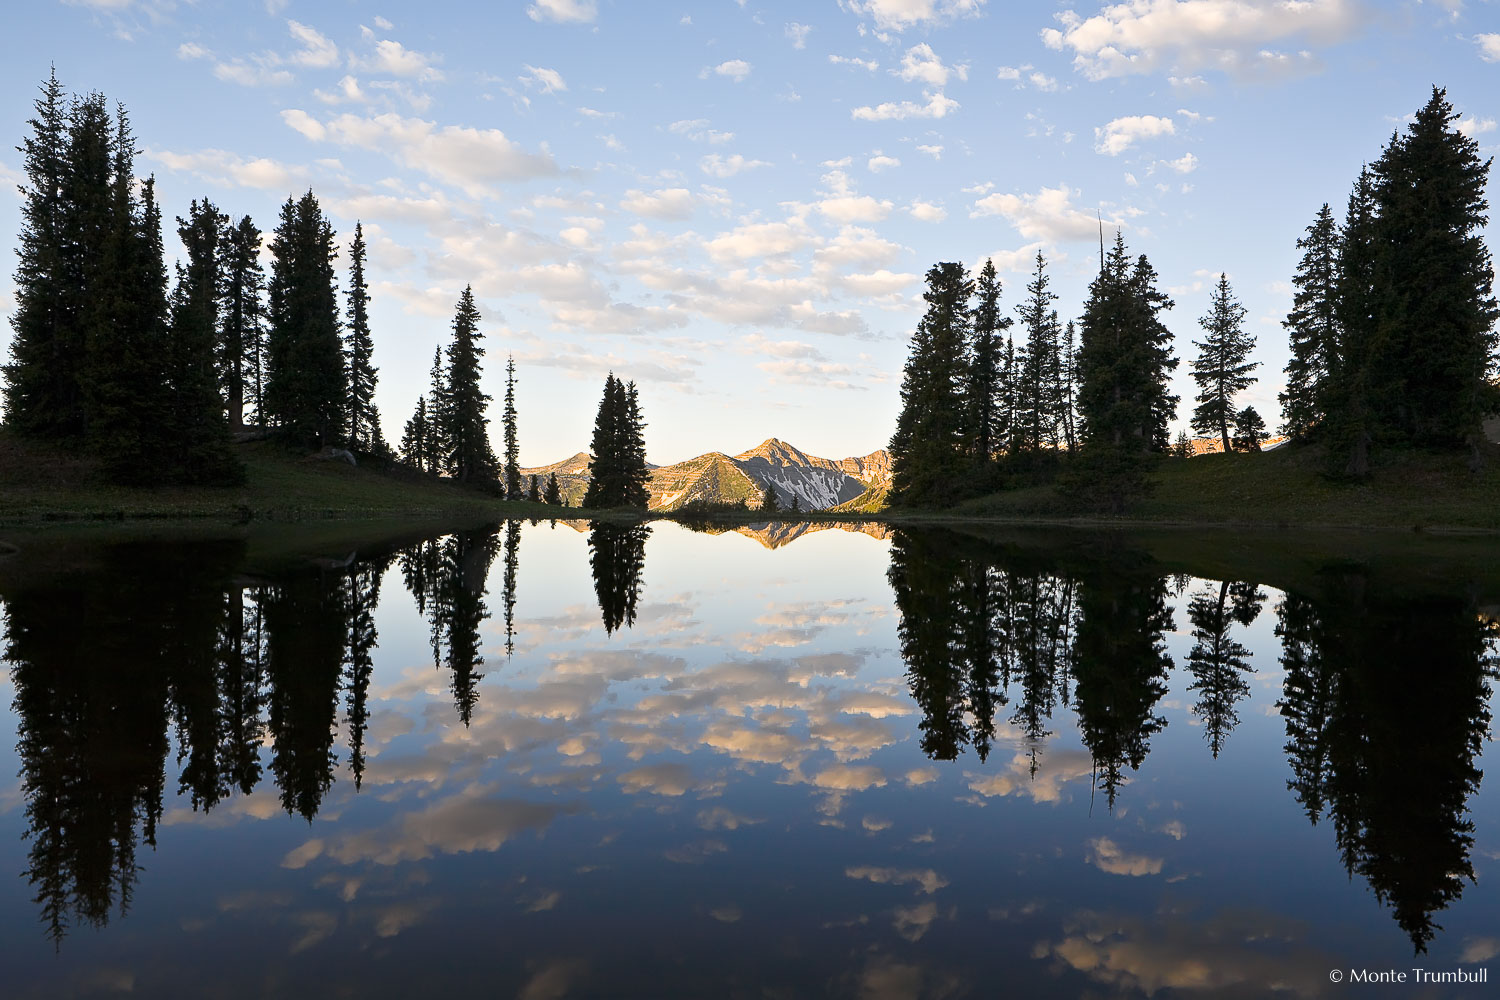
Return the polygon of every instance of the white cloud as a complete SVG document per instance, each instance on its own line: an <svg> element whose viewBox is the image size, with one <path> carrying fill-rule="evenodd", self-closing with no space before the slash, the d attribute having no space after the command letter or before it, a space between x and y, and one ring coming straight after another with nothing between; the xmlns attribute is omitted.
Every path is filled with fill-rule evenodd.
<svg viewBox="0 0 1500 1000"><path fill-rule="evenodd" d="M1113 156L1118 155L1128 149L1138 141L1158 136L1175 134L1175 127L1172 119L1153 115L1120 117L1095 130L1097 152Z"/></svg>
<svg viewBox="0 0 1500 1000"><path fill-rule="evenodd" d="M1028 76L1029 81L1036 89L1048 92L1057 90L1057 82L1055 78L1047 76L1040 72L1033 72Z"/></svg>
<svg viewBox="0 0 1500 1000"><path fill-rule="evenodd" d="M339 49L333 42L313 28L293 20L288 20L288 28L293 39L301 43L302 47L287 59L291 64L313 68L329 68L337 65L340 60Z"/></svg>
<svg viewBox="0 0 1500 1000"><path fill-rule="evenodd" d="M1131 876L1139 876L1160 874L1164 859L1126 853L1109 838L1100 837L1091 841L1088 860L1102 871L1113 874Z"/></svg>
<svg viewBox="0 0 1500 1000"><path fill-rule="evenodd" d="M729 77L736 82L740 82L749 76L752 68L749 62L739 59L724 61L713 69L717 75Z"/></svg>
<svg viewBox="0 0 1500 1000"><path fill-rule="evenodd" d="M940 159L944 149L943 145L919 145L916 147L918 151L931 156L935 159Z"/></svg>
<svg viewBox="0 0 1500 1000"><path fill-rule="evenodd" d="M625 197L619 203L620 209L640 215L660 219L686 219L692 215L696 207L696 202L691 192L684 188L657 189L649 193L634 189L627 191Z"/></svg>
<svg viewBox="0 0 1500 1000"><path fill-rule="evenodd" d="M1075 68L1093 80L1168 69L1184 72L1214 67L1240 77L1278 76L1316 66L1312 53L1301 49L1295 57L1269 47L1276 44L1329 45L1354 36L1369 19L1360 0L1127 0L1103 8L1099 14L1085 19L1070 10L1056 15L1061 27L1045 29L1040 36L1049 49L1073 51Z"/></svg>
<svg viewBox="0 0 1500 1000"><path fill-rule="evenodd" d="M215 149L207 149L194 153L180 154L169 151L148 149L142 154L148 159L162 164L170 170L189 172L213 183L280 192L289 192L295 187L300 187L306 179L306 172L266 158L246 159L234 153Z"/></svg>
<svg viewBox="0 0 1500 1000"><path fill-rule="evenodd" d="M438 57L405 48L400 42L388 39L383 39L376 42L374 54L368 58L360 61L359 65L374 72L416 79L423 82L433 82L443 79L443 74L433 66Z"/></svg>
<svg viewBox="0 0 1500 1000"><path fill-rule="evenodd" d="M521 82L529 88L534 87L540 89L542 93L547 94L567 91L568 87L560 73L552 69L525 65L526 74L520 77Z"/></svg>
<svg viewBox="0 0 1500 1000"><path fill-rule="evenodd" d="M932 87L940 88L946 85L950 75L956 75L961 81L967 79L967 66L952 67L945 65L928 43L921 43L909 49L903 57L900 69L894 72L903 80L909 82L921 82Z"/></svg>
<svg viewBox="0 0 1500 1000"><path fill-rule="evenodd" d="M1488 118L1464 117L1456 127L1458 132L1470 138L1495 130L1497 126L1496 119Z"/></svg>
<svg viewBox="0 0 1500 1000"><path fill-rule="evenodd" d="M558 166L544 145L538 153L526 152L499 130L444 126L418 118L406 118L391 112L371 117L345 114L323 123L327 139L337 144L381 152L402 165L423 171L438 180L456 185L475 198L493 194L492 184L558 174ZM308 135L309 119L297 118L298 130Z"/></svg>
<svg viewBox="0 0 1500 1000"><path fill-rule="evenodd" d="M874 60L865 60L855 57L847 57L831 54L828 58L830 63L836 65L845 65L856 66L872 72L878 69L878 62Z"/></svg>
<svg viewBox="0 0 1500 1000"><path fill-rule="evenodd" d="M734 140L734 133L721 131L709 128L709 119L678 120L667 126L668 131L685 137L692 141L704 141L715 146Z"/></svg>
<svg viewBox="0 0 1500 1000"><path fill-rule="evenodd" d="M997 71L997 78L1001 80L1016 81L1020 80L1022 72L1019 68L1007 66L1000 66Z"/></svg>
<svg viewBox="0 0 1500 1000"><path fill-rule="evenodd" d="M947 218L947 212L940 206L920 200L914 200L907 210L914 218L920 221L934 223L941 222Z"/></svg>
<svg viewBox="0 0 1500 1000"><path fill-rule="evenodd" d="M321 141L326 138L327 131L322 123L313 118L305 111L298 109L289 109L281 112L281 117L286 124L309 139L316 141Z"/></svg>
<svg viewBox="0 0 1500 1000"><path fill-rule="evenodd" d="M765 166L771 166L769 162L757 160L748 160L740 154L735 154L725 157L718 154L711 154L700 159L700 169L704 172L719 178L727 178L743 171Z"/></svg>
<svg viewBox="0 0 1500 1000"><path fill-rule="evenodd" d="M1187 152L1181 157L1175 160L1163 161L1164 165L1177 172L1183 174L1191 173L1197 168L1199 161L1197 157L1191 152Z"/></svg>
<svg viewBox="0 0 1500 1000"><path fill-rule="evenodd" d="M948 880L931 869L913 869L903 870L891 868L880 868L872 866L852 866L846 869L845 875L850 878L868 880L875 883L896 885L915 884L920 892L930 895L949 884Z"/></svg>
<svg viewBox="0 0 1500 1000"><path fill-rule="evenodd" d="M1472 39L1479 47L1481 59L1487 62L1500 62L1500 33L1478 34Z"/></svg>
<svg viewBox="0 0 1500 1000"><path fill-rule="evenodd" d="M873 172L879 172L883 170L900 166L901 161L898 158L887 156L878 152L867 161L867 169Z"/></svg>
<svg viewBox="0 0 1500 1000"><path fill-rule="evenodd" d="M965 16L976 16L986 0L839 0L840 6L854 14L871 18L879 29L899 32L911 27L924 26Z"/></svg>
<svg viewBox="0 0 1500 1000"><path fill-rule="evenodd" d="M315 90L314 94L321 101L328 104L351 103L366 103L369 99L368 95L361 89L358 79L351 75L346 75L339 82L337 91L332 93L321 90Z"/></svg>
<svg viewBox="0 0 1500 1000"><path fill-rule="evenodd" d="M990 194L975 202L969 217L1001 216L1010 222L1023 237L1049 242L1097 239L1099 222L1095 214L1081 210L1072 204L1071 198L1079 192L1064 185L1054 188L1043 187L1035 194ZM1106 220L1106 225L1115 226L1122 224L1117 220Z"/></svg>
<svg viewBox="0 0 1500 1000"><path fill-rule="evenodd" d="M705 248L711 256L722 261L743 261L756 258L788 255L810 247L813 243L813 235L801 219L790 219L785 222L753 223L740 226L705 243Z"/></svg>
<svg viewBox="0 0 1500 1000"><path fill-rule="evenodd" d="M854 109L851 114L854 119L870 121L899 120L914 118L924 118L941 119L956 110L960 106L958 101L947 98L941 93L929 93L924 95L929 99L925 105L908 101L883 103L877 106L863 106Z"/></svg>
<svg viewBox="0 0 1500 1000"><path fill-rule="evenodd" d="M811 26L795 22L789 22L785 27L785 36L791 40L794 49L805 49L807 35L813 30Z"/></svg>
<svg viewBox="0 0 1500 1000"><path fill-rule="evenodd" d="M203 46L192 42L181 44L178 48L177 53L180 59L191 60L212 57L211 51Z"/></svg>
<svg viewBox="0 0 1500 1000"><path fill-rule="evenodd" d="M377 28L388 31L394 29L394 24L389 20L383 16L377 15L373 20Z"/></svg>
<svg viewBox="0 0 1500 1000"><path fill-rule="evenodd" d="M293 81L293 74L285 70L274 69L262 64L252 65L241 61L226 63L217 63L214 68L214 74L219 79L245 86L284 85Z"/></svg>
<svg viewBox="0 0 1500 1000"><path fill-rule="evenodd" d="M595 0L538 0L527 8L528 16L535 21L550 21L558 23L583 23L592 22L597 17L597 5Z"/></svg>

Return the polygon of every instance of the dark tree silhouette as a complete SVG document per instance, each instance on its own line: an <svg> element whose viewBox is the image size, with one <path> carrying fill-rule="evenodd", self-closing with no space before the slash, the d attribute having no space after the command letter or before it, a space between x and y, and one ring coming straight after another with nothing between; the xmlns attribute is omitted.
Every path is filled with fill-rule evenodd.
<svg viewBox="0 0 1500 1000"><path fill-rule="evenodd" d="M295 202L289 197L281 209L278 225L269 246L273 261L268 287L268 328L266 340L266 381L264 392L266 416L289 437L305 445L322 447L343 440L349 394L341 333L334 262L338 256L334 233L311 190Z"/></svg>
<svg viewBox="0 0 1500 1000"><path fill-rule="evenodd" d="M601 615L607 634L634 624L639 597L643 587L644 549L651 532L649 526L643 524L626 526L595 522L591 526L589 535L590 565Z"/></svg>

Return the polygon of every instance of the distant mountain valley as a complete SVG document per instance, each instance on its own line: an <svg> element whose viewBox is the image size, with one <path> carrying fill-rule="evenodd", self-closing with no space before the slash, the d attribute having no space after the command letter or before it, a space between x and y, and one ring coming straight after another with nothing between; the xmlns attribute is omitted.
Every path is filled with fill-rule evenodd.
<svg viewBox="0 0 1500 1000"><path fill-rule="evenodd" d="M854 513L882 507L891 476L890 455L882 449L863 456L834 460L811 456L785 442L771 437L755 448L734 456L715 451L672 465L651 468L648 506L650 510L675 511L693 503L734 504L743 500L750 508L758 507L768 485L782 509L790 509L794 501L800 510L835 510ZM563 498L570 506L579 506L588 487L591 456L582 451L562 461L545 466L520 469L523 478L536 474L543 482L555 472Z"/></svg>

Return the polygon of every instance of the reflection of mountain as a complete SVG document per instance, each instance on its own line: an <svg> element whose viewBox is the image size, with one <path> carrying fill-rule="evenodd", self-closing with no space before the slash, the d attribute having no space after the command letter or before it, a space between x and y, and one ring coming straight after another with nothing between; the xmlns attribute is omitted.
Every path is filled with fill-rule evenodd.
<svg viewBox="0 0 1500 1000"><path fill-rule="evenodd" d="M880 494L889 487L891 461L885 450L835 461L809 455L772 437L753 449L735 456L715 451L672 465L653 468L648 486L650 510L676 510L693 503L734 504L743 501L753 508L759 504L768 485L775 492L779 504L787 509L795 499L800 510L824 509ZM521 470L522 476L556 474L566 503L578 505L587 487L589 455L580 453L560 463Z"/></svg>
<svg viewBox="0 0 1500 1000"><path fill-rule="evenodd" d="M1489 731L1490 682L1497 676L1493 629L1466 600L1376 600L1359 577L1344 577L1331 584L1332 599L1318 604L1289 595L1278 610L1286 676L1281 704L1293 777L1288 784L1314 823L1326 815L1348 871L1361 875L1422 953L1438 928L1432 916L1460 897L1465 881L1474 882L1472 821L1464 818L1482 777L1474 762Z"/></svg>
<svg viewBox="0 0 1500 1000"><path fill-rule="evenodd" d="M834 530L865 534L877 539L886 539L892 536L890 528L883 524L871 522L839 522L819 521L815 522L770 522L740 526L733 529L738 533L754 539L768 549L778 549L805 535L824 530Z"/></svg>

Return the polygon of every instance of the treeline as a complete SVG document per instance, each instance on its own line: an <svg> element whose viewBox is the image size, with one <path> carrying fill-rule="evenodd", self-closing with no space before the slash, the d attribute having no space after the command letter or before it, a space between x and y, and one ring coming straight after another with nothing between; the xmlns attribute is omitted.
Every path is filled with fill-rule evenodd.
<svg viewBox="0 0 1500 1000"><path fill-rule="evenodd" d="M1485 185L1491 160L1480 160L1477 141L1457 130L1457 115L1442 89L1434 88L1430 101L1418 111L1404 135L1393 134L1378 160L1360 170L1340 226L1326 202L1296 245L1303 251L1294 280L1294 307L1284 322L1293 355L1286 368L1287 390L1281 397L1288 432L1295 440L1325 443L1332 471L1360 477L1369 471L1371 447L1414 446L1469 450L1476 463L1481 457L1483 418L1496 410L1494 324L1500 313L1492 289L1492 260L1479 232L1486 223Z"/></svg>
<svg viewBox="0 0 1500 1000"><path fill-rule="evenodd" d="M1132 260L1117 232L1075 322L1061 323L1041 253L1014 317L1002 315L1000 282L990 260L973 280L960 263L939 263L927 272L926 312L917 325L903 374L901 412L890 445L893 467L892 505L941 507L1009 486L1055 480L1066 494L1114 510L1147 489L1151 455L1191 455L1187 433L1168 439L1179 401L1167 385L1179 362L1162 315L1173 306L1145 254ZM1479 160L1476 142L1459 131L1444 92L1437 88L1404 136L1394 135L1381 158L1361 173L1341 228L1325 204L1302 241L1293 310L1285 322L1292 350L1282 402L1288 437L1325 446L1332 472L1367 475L1371 445L1467 448L1479 460L1484 416L1495 411L1496 306L1490 257L1477 231L1486 223L1484 187L1490 161ZM1217 437L1225 451L1257 451L1268 436L1265 417L1237 400L1255 381L1254 340L1226 274L1220 274L1202 319L1191 370L1198 391L1189 423L1196 434Z"/></svg>

